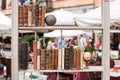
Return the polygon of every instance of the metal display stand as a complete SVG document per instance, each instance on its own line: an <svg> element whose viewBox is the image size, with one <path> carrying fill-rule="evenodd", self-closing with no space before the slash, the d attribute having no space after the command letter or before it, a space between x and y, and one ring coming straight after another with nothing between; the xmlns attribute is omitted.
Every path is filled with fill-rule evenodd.
<svg viewBox="0 0 120 80"><path fill-rule="evenodd" d="M110 53L109 55L110 51L110 26L109 24L110 20L109 22L110 18L109 20L110 16L110 11L109 0L102 0L102 27L65 27L67 26L61 27L51 27L53 26L49 27L26 27L18 28L18 0L12 0L12 33L11 31L12 35L12 79L10 80L18 80L19 75L18 72L19 74L18 67L18 29L25 30L33 30L37 32L37 30L44 29L55 29L53 30L58 29L56 30L61 29L59 30L65 29L69 30L73 29L76 30L80 29L85 30L102 30L103 34L102 32L103 36L103 51L102 62L102 66L92 68L85 70L87 69L83 70L85 69L81 70L39 70L42 72L67 72L65 71L70 72L82 72L97 71L101 71L102 73L102 80L110 80L110 66L109 68L110 62Z"/></svg>

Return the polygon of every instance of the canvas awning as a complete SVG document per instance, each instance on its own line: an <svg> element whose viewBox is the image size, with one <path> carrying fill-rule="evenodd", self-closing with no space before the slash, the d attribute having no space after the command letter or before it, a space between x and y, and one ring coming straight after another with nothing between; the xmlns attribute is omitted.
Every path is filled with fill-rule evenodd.
<svg viewBox="0 0 120 80"><path fill-rule="evenodd" d="M102 14L101 7L101 6L97 8L85 13L81 15L79 16L81 17L76 17L75 19L77 23L78 26L79 24L80 28L82 26L100 26L102 22L102 16L101 12ZM110 2L110 22L112 25L112 23L120 21L120 0L113 0L115 1Z"/></svg>

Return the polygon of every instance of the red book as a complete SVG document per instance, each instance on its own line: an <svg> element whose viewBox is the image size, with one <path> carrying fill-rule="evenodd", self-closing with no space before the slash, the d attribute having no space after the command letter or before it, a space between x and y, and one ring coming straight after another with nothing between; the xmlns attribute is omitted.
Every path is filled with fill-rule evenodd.
<svg viewBox="0 0 120 80"><path fill-rule="evenodd" d="M34 64L34 70L38 69L37 68L37 41L33 41L33 52Z"/></svg>

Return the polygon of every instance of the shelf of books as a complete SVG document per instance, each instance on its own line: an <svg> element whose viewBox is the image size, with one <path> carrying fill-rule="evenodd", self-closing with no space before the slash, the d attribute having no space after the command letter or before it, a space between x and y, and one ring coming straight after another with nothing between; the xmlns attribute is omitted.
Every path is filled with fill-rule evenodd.
<svg viewBox="0 0 120 80"><path fill-rule="evenodd" d="M109 52L109 41L107 43L107 39L109 39L109 18L108 20L109 16L106 13L106 11L110 12L107 10L103 10L103 13L107 15L106 19L104 15L103 16L103 21L104 21L102 25L104 27L92 27L66 26L45 26L45 6L43 6L36 4L26 4L18 5L18 2L15 0L13 0L12 17L12 23L13 27L12 32L12 57L13 57L17 57L15 59L13 58L12 61L12 80L18 80L18 76L13 76L19 73L18 68L19 70L30 71L49 72L95 72L93 71L99 72L99 71L103 72L103 79L101 80L109 80L109 74L108 70L109 60L109 54L104 54ZM102 30L103 34L103 54L102 66L88 66L86 70L85 68L84 70L85 66L83 58L83 51L79 48L73 48L73 47L61 49L48 49L50 50L44 49L40 49L40 47L36 40L34 41L33 42L33 51L34 55L33 56L34 60L33 64L33 68L32 70L28 70L27 68L28 62L27 63L28 55L28 46L29 44L25 42L22 42L21 39L18 39L18 30L29 30L36 31L36 32L40 30L57 30L55 29L62 30ZM107 6L109 5L105 4L103 5L109 7ZM108 3L106 0L105 2ZM20 27L15 27L18 26ZM102 1L104 2L104 0ZM108 30L108 34L107 32ZM106 47L107 45L108 47Z"/></svg>

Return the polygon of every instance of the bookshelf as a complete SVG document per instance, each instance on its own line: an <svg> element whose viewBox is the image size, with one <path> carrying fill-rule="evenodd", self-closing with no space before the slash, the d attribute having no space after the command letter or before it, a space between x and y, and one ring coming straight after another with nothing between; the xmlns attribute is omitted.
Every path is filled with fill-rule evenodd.
<svg viewBox="0 0 120 80"><path fill-rule="evenodd" d="M110 12L109 9L109 0L102 0L102 15L103 13L102 18L102 27L69 27L65 26L61 27L62 26L54 27L53 26L47 27L18 27L18 1L16 0L12 0L12 80L18 80L19 75L18 66L18 30L30 30L37 31L43 29L43 30L46 29L61 29L59 30L65 29L70 30L74 29L79 30L77 29L88 30L102 30L103 38L103 51L102 62L102 66L94 67L90 67L89 69L75 70L38 70L41 72L67 72L65 71L70 72L79 72L100 71L102 72L102 80L109 80L109 70L110 72L109 68L110 60L109 62L110 55L106 53L110 53L109 44L110 36L109 38L110 34L109 19L109 15L110 17L109 12Z"/></svg>

